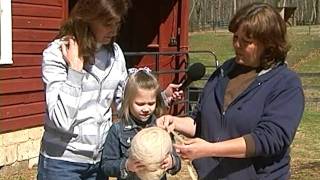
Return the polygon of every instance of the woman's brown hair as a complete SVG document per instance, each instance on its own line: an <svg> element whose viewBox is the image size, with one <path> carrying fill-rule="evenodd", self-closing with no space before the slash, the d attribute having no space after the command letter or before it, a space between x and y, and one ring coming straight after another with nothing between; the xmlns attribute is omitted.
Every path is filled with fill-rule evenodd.
<svg viewBox="0 0 320 180"><path fill-rule="evenodd" d="M90 59L90 57L93 57L96 50L96 41L93 33L90 27L90 23L96 21L100 23L105 26L109 26L118 29L120 24L127 12L129 4L129 0L79 0L73 8L68 19L64 23L61 27L57 38L62 38L68 36L74 37L79 46L79 56L82 56L87 63ZM114 38L109 44L105 46L108 49L113 51L113 46Z"/></svg>
<svg viewBox="0 0 320 180"><path fill-rule="evenodd" d="M231 21L229 25L229 32L235 33L239 29L240 25L245 32L247 38L251 39L255 39L261 42L265 46L265 51L261 60L261 66L264 68L268 68L272 64L281 61L283 62L285 59L289 50L289 46L287 42L287 34L286 23L275 8L268 4L264 3L252 3L241 8L234 16Z"/></svg>

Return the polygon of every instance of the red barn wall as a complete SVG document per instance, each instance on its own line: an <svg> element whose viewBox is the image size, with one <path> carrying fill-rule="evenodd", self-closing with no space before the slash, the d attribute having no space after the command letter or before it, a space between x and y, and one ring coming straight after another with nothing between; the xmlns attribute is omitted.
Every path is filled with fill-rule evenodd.
<svg viewBox="0 0 320 180"><path fill-rule="evenodd" d="M43 121L45 106L43 88L43 84L41 78L41 70L42 52L49 42L53 40L57 33L61 22L66 16L67 9L66 0L12 0L12 24L13 64L9 65L0 65L0 133L41 125Z"/></svg>
<svg viewBox="0 0 320 180"><path fill-rule="evenodd" d="M152 52L188 52L188 1L184 0L159 0L155 1L145 0L134 1L129 11L128 15L122 28L121 29L120 36L118 40L121 48L126 52L139 52L143 51ZM158 70L165 71L165 70L182 69L186 68L184 63L186 59L186 56L179 57L175 56L166 56L162 55L160 58ZM137 66L148 66L155 69L156 63L154 56L146 56L126 57L128 67ZM165 86L171 82L178 82L179 78L170 74L160 75L160 80L163 86ZM170 38L175 38L177 43L174 45L170 44Z"/></svg>

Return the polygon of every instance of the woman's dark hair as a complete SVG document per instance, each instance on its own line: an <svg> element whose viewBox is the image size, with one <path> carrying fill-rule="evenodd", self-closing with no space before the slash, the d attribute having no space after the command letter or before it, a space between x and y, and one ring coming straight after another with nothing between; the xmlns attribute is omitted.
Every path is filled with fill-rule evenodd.
<svg viewBox="0 0 320 180"><path fill-rule="evenodd" d="M93 33L90 27L90 23L95 21L100 23L105 26L115 28L117 31L120 25L127 12L129 5L129 0L79 0L73 8L68 19L64 23L61 27L58 36L60 38L67 36L73 36L78 44L79 46L79 56L82 56L87 63L90 59L90 57L93 57L96 50L96 41ZM108 49L113 50L113 45L114 39L105 47Z"/></svg>
<svg viewBox="0 0 320 180"><path fill-rule="evenodd" d="M283 62L285 59L289 50L289 46L287 42L287 34L286 23L275 8L268 4L264 3L252 3L241 8L234 16L231 21L229 25L229 32L235 33L239 29L240 25L244 31L247 37L251 39L255 39L261 42L265 47L265 52L264 52L261 64L263 66L270 66L270 63L275 63L281 61Z"/></svg>

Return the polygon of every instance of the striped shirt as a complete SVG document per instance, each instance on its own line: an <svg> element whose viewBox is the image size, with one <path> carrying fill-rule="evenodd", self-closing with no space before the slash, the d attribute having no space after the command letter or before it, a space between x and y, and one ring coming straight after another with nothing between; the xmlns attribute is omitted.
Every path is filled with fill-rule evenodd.
<svg viewBox="0 0 320 180"><path fill-rule="evenodd" d="M42 75L45 86L46 100L46 114L44 126L45 130L42 141L41 152L45 157L73 162L90 163L96 163L100 161L102 147L109 129L112 124L112 114L111 105L113 101L119 110L123 90L124 82L127 77L127 71L124 56L119 46L114 42L114 56L103 47L98 50L95 55L96 64L92 65L85 65L82 72L79 72L68 68L67 64L63 58L60 48L62 42L58 39L51 43L43 52Z"/></svg>

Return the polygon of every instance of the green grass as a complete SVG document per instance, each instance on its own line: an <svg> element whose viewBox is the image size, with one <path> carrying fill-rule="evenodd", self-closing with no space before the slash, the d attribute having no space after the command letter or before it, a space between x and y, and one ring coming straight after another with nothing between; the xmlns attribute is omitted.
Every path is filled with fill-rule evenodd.
<svg viewBox="0 0 320 180"><path fill-rule="evenodd" d="M195 51L200 50L208 50L214 52L217 57L217 59L220 64L227 59L233 57L232 40L232 34L227 31L220 31L216 32L209 32L195 33L189 36L190 51L191 50ZM200 62L207 66L214 65L214 57L209 54L190 54L190 61L193 62ZM210 71L206 74L211 74L214 70L215 69L210 69Z"/></svg>
<svg viewBox="0 0 320 180"><path fill-rule="evenodd" d="M295 64L296 63L314 50L320 48L320 26L296 26L294 27L288 28L288 40L291 46L291 50L289 51L288 60L291 65Z"/></svg>
<svg viewBox="0 0 320 180"><path fill-rule="evenodd" d="M209 32L195 33L189 36L190 48L192 50L209 50L214 52L217 56L219 61L221 61L229 58L233 56L232 41L232 34L227 31L220 31L216 32ZM208 65L212 65L212 56L200 54L199 55L195 54L191 54L191 59L194 61L200 61L205 64Z"/></svg>
<svg viewBox="0 0 320 180"><path fill-rule="evenodd" d="M309 26L296 26L288 28L288 40L291 46L288 56L289 65L294 65L313 51L320 48L320 26L312 26L309 35ZM218 30L220 31L215 31L195 33L190 34L189 38L190 46L190 50L209 50L215 52L219 61L222 62L234 56L232 45L232 34L226 30ZM201 62L207 65L212 65L212 59L209 55L197 54L191 54L190 57L191 62ZM313 67L315 71L320 64L315 57L313 61L318 65Z"/></svg>
<svg viewBox="0 0 320 180"><path fill-rule="evenodd" d="M291 163L292 169L292 179L299 179L314 180L319 178L320 174L320 112L315 112L305 111L303 118L299 127L296 134L294 141L292 145L291 154L292 159Z"/></svg>
<svg viewBox="0 0 320 180"><path fill-rule="evenodd" d="M301 58L299 62L295 65L295 69L299 70L299 72L319 72L320 70L320 63L319 58L320 52L320 48L316 49L315 49L310 52L307 57L303 58Z"/></svg>

